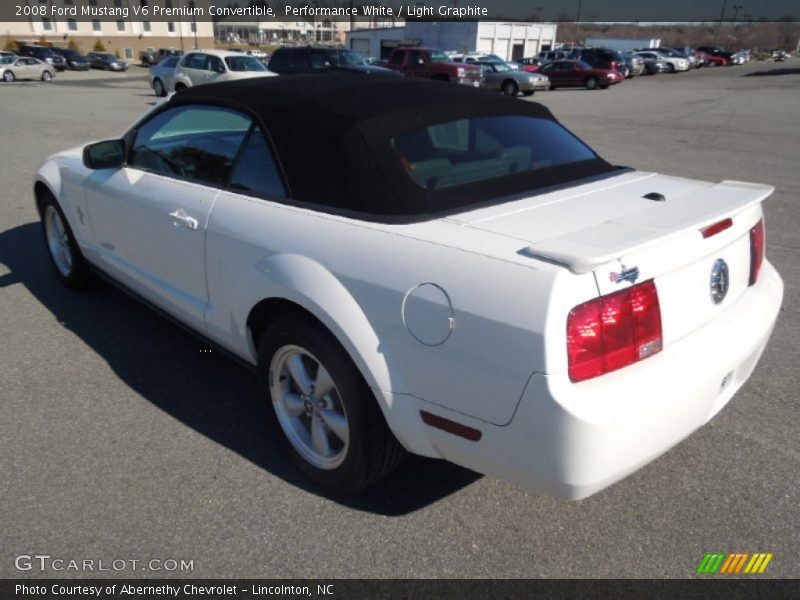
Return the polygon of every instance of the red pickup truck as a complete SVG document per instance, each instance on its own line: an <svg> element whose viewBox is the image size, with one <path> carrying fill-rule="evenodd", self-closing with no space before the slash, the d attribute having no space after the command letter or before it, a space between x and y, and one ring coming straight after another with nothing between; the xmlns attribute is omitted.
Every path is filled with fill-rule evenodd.
<svg viewBox="0 0 800 600"><path fill-rule="evenodd" d="M442 81L449 81L479 87L482 82L482 69L478 66L453 62L445 52L437 49L414 47L394 48L388 61L380 61L378 65L398 71L408 76L426 78Z"/></svg>

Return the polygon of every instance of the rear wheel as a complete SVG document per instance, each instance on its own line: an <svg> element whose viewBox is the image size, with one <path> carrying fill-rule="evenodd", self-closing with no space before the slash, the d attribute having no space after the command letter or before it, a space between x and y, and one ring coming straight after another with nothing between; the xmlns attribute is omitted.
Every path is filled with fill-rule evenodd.
<svg viewBox="0 0 800 600"><path fill-rule="evenodd" d="M49 71L45 70L42 74L41 76L41 80L45 82L49 82L53 79L52 75Z"/></svg>
<svg viewBox="0 0 800 600"><path fill-rule="evenodd" d="M90 276L89 268L83 257L63 212L53 196L49 192L45 192L40 198L39 204L43 226L43 231L50 258L57 275L64 285L73 288L83 288L87 283Z"/></svg>
<svg viewBox="0 0 800 600"><path fill-rule="evenodd" d="M17 79L16 78L13 72L9 70L8 70L3 73L3 80L6 82L13 82Z"/></svg>
<svg viewBox="0 0 800 600"><path fill-rule="evenodd" d="M518 96L519 89L517 83L512 80L508 80L503 83L501 90L505 94L514 97Z"/></svg>
<svg viewBox="0 0 800 600"><path fill-rule="evenodd" d="M590 90L594 90L598 88L599 83L596 77L588 77L585 81L584 85L585 85L586 89Z"/></svg>
<svg viewBox="0 0 800 600"><path fill-rule="evenodd" d="M306 476L329 493L348 494L360 491L382 478L397 467L406 453L390 431L373 393L350 358L332 334L310 319L292 315L278 320L265 331L259 343L258 369L260 389L272 407L271 416L273 427L281 433L281 438L293 462Z"/></svg>
<svg viewBox="0 0 800 600"><path fill-rule="evenodd" d="M676 68L674 64L670 63L668 63L668 72L670 73L674 73L676 72Z"/></svg>

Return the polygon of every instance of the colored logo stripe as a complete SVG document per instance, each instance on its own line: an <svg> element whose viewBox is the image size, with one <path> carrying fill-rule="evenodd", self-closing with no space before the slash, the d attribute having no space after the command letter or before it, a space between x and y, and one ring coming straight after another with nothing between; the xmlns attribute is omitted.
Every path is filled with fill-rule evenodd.
<svg viewBox="0 0 800 600"><path fill-rule="evenodd" d="M706 553L696 571L699 574L737 574L741 573L750 574L762 574L773 557L773 553L728 553L720 552L718 553Z"/></svg>

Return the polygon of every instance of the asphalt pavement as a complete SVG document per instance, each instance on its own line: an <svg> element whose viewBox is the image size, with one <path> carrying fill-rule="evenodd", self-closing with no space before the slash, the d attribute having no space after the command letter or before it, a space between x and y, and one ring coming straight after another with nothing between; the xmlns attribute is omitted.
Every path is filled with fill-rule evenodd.
<svg viewBox="0 0 800 600"><path fill-rule="evenodd" d="M412 458L390 480L347 502L322 497L298 476L267 431L251 374L222 356L207 352L194 338L107 285L82 294L62 289L51 272L31 194L31 174L51 153L92 140L116 137L156 100L136 66L122 76L60 74L55 83L0 84L0 403L0 577L84 576L303 577L691 577L706 552L770 552L775 555L763 577L800 577L800 454L797 382L800 360L800 59L637 78L605 91L561 90L533 96L611 162L690 178L766 182L777 190L766 202L767 252L786 282L785 302L774 336L751 380L713 421L660 458L611 488L580 502L560 502L440 461ZM192 560L193 571L155 571L134 567L102 572L16 570L15 556L35 553L65 560Z"/></svg>

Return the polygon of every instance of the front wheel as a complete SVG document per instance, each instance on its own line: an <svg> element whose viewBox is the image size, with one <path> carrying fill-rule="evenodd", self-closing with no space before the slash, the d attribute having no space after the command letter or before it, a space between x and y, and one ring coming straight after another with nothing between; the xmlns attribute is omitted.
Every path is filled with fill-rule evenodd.
<svg viewBox="0 0 800 600"><path fill-rule="evenodd" d="M89 280L90 272L87 264L81 253L74 236L64 215L53 196L49 192L45 192L41 198L39 204L43 227L43 231L50 258L57 275L64 285L73 288L83 288Z"/></svg>
<svg viewBox="0 0 800 600"><path fill-rule="evenodd" d="M162 97L166 96L167 94L166 90L163 84L160 79L155 79L153 83L153 89L157 96Z"/></svg>
<svg viewBox="0 0 800 600"><path fill-rule="evenodd" d="M517 96L519 90L518 85L513 81L509 80L503 83L502 92L507 95L514 97Z"/></svg>
<svg viewBox="0 0 800 600"><path fill-rule="evenodd" d="M9 70L8 70L3 73L3 80L6 82L13 82L17 79L16 78L13 72Z"/></svg>
<svg viewBox="0 0 800 600"><path fill-rule="evenodd" d="M594 77L590 77L585 80L585 86L587 90L594 90L598 88L599 84L598 79Z"/></svg>
<svg viewBox="0 0 800 600"><path fill-rule="evenodd" d="M272 408L270 415L273 427L278 430L292 461L311 480L327 492L335 494L351 494L362 490L382 478L397 467L406 453L388 428L374 394L335 337L317 322L300 316L288 316L277 321L264 332L259 343L258 368L260 388Z"/></svg>
<svg viewBox="0 0 800 600"><path fill-rule="evenodd" d="M52 81L53 77L51 73L46 70L42 72L41 79L44 82L48 82Z"/></svg>

